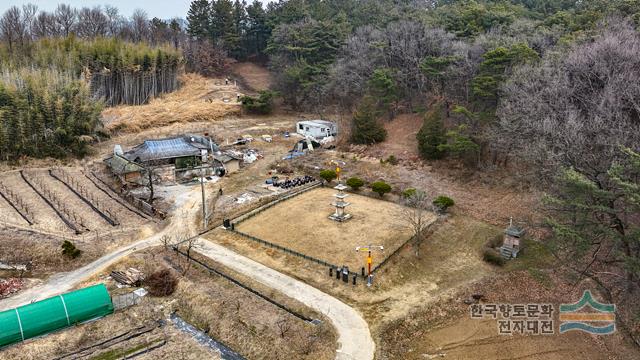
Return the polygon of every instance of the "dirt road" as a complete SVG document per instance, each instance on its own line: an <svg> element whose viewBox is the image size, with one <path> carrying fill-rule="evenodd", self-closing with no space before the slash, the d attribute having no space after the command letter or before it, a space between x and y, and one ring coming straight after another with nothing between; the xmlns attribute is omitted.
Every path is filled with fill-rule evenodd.
<svg viewBox="0 0 640 360"><path fill-rule="evenodd" d="M339 347L336 359L359 359L366 360L373 359L375 347L367 324L357 311L337 299L310 286L247 258L223 247L202 239L196 251L236 271L252 277L261 283L285 294L326 315L331 320L339 335ZM46 283L26 290L12 297L0 301L0 311L10 309L37 300L41 300L70 290L82 282L133 252L153 246L159 246L162 235L185 236L185 229L191 229L191 234L195 234L194 226L190 223L199 209L200 194L197 188L190 191L182 191L176 196L171 223L162 231L112 252L85 266L73 271L52 276Z"/></svg>
<svg viewBox="0 0 640 360"><path fill-rule="evenodd" d="M335 359L374 359L375 345L371 337L368 325L356 310L337 299L315 288L236 253L222 246L212 243L202 237L195 251L225 266L250 277L255 280L305 304L327 316L331 320L339 335L337 355Z"/></svg>
<svg viewBox="0 0 640 360"><path fill-rule="evenodd" d="M162 235L179 236L183 234L185 229L192 228L185 222L194 217L180 216L173 216L169 225L161 231L143 239L123 247L96 260L76 270L65 273L60 273L50 277L45 283L26 290L6 299L0 300L0 311L10 309L30 302L44 299L70 290L75 286L85 280L126 256L134 252L153 246L159 246ZM175 208L192 213L199 210L198 202L200 196L198 191L186 191L175 197Z"/></svg>

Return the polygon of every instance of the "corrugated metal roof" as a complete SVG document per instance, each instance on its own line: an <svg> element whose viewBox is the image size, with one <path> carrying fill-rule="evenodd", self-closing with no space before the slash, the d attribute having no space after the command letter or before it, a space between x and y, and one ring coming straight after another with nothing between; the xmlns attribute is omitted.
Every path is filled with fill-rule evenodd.
<svg viewBox="0 0 640 360"><path fill-rule="evenodd" d="M12 344L49 333L69 326L77 324L113 313L113 307L110 296L104 284L96 285L50 298L13 309L0 312L0 348Z"/></svg>
<svg viewBox="0 0 640 360"><path fill-rule="evenodd" d="M140 165L127 159L119 155L115 154L111 157L106 159L105 161L115 174L126 174L141 171L145 169Z"/></svg>
<svg viewBox="0 0 640 360"><path fill-rule="evenodd" d="M145 140L144 143L123 154L127 159L138 162L193 156L199 156L202 149L209 151L212 146L214 151L218 150L217 146L213 143L210 144L208 139L200 136L192 135L186 135L181 137L153 140Z"/></svg>

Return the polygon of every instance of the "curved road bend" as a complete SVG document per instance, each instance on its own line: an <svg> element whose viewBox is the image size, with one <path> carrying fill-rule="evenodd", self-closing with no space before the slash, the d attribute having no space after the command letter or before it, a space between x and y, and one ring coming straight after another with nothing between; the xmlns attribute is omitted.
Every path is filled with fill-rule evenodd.
<svg viewBox="0 0 640 360"><path fill-rule="evenodd" d="M336 359L345 360L369 360L374 358L375 345L371 337L368 325L356 310L337 299L311 286L290 277L202 238L196 251L238 272L251 277L259 282L301 302L328 317L338 332L338 347ZM82 282L133 252L159 245L160 238L164 235L182 235L185 229L192 228L185 222L192 217L174 215L166 228L154 235L123 247L92 262L74 271L54 275L45 283L26 290L14 296L0 301L0 311L10 309L36 300L40 300L66 292ZM189 192L176 198L176 206L191 212L198 210L199 192Z"/></svg>
<svg viewBox="0 0 640 360"><path fill-rule="evenodd" d="M368 325L356 310L337 299L313 287L234 252L222 246L200 238L200 242L193 250L223 265L247 276L259 282L303 303L307 306L323 314L329 318L338 332L338 347L336 359L352 360L350 359L367 360L374 359L375 345L369 331Z"/></svg>

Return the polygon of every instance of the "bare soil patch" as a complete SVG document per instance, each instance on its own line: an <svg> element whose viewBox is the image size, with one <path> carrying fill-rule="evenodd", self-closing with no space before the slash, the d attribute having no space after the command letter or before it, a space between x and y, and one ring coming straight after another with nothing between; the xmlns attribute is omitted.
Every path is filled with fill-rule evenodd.
<svg viewBox="0 0 640 360"><path fill-rule="evenodd" d="M530 230L541 221L538 210L541 194L528 186L519 182L507 171L464 171L458 163L443 161L430 162L401 160L398 165L380 162L392 154L385 154L385 157L377 157L370 155L368 147L355 152L345 152L329 150L315 152L313 156L304 156L293 160L292 164L311 173L317 174L317 169L330 168L329 160L340 161L343 178L357 176L369 183L383 179L393 187L393 195L398 195L407 188L416 188L425 191L429 197L434 198L440 195L450 196L455 202L455 206L460 212L496 226L505 227L511 217L517 222L526 225Z"/></svg>
<svg viewBox="0 0 640 360"><path fill-rule="evenodd" d="M231 68L233 74L240 77L242 82L249 90L256 91L265 90L269 88L273 82L271 74L267 68L257 64L249 62L240 62L232 65Z"/></svg>
<svg viewBox="0 0 640 360"><path fill-rule="evenodd" d="M374 333L381 324L406 316L415 309L449 294L452 290L480 280L495 273L498 270L482 261L482 248L487 241L501 233L500 229L466 216L454 214L442 224L434 224L433 231L420 247L418 258L415 249L408 245L388 260L387 264L376 273L373 287L367 289L363 278L358 278L357 285L347 284L328 276L328 269L320 265L257 243L244 237L222 229L216 229L206 235L209 240L230 248L265 265L308 283L347 302L358 308L364 315ZM358 255L351 248L346 252L356 260L356 270L365 264L365 254ZM318 245L319 250L317 254L321 255L328 251L324 246ZM374 264L381 259L376 252L374 256ZM367 231L365 235L370 235L375 231Z"/></svg>
<svg viewBox="0 0 640 360"><path fill-rule="evenodd" d="M398 116L391 121L383 123L387 133L387 139L382 143L372 146L370 150L371 155L381 158L386 158L391 155L395 156L398 159L415 161L419 159L418 146L416 136L422 125L423 121L423 117L419 114L403 114Z"/></svg>
<svg viewBox="0 0 640 360"><path fill-rule="evenodd" d="M118 202L106 195L85 177L81 169L77 167L59 168L71 177L81 186L90 193L93 198L87 200L99 202L101 208L109 209L117 219L120 225L114 226L109 223L80 198L61 182L50 176L48 168L26 169L24 171L30 181L40 183L53 193L68 208L81 217L86 229L90 230L91 234L76 235L61 219L56 213L21 177L19 171L9 171L0 175L0 181L9 189L18 194L32 213L36 223L30 227L3 199L0 203L0 214L5 225L32 229L56 236L74 238L79 240L108 233L118 233L127 232L149 223L149 221L137 215Z"/></svg>
<svg viewBox="0 0 640 360"><path fill-rule="evenodd" d="M637 350L625 338L621 332L606 336L593 336L577 331L560 334L556 314L555 335L499 335L496 319L471 320L469 306L462 301L475 293L485 294L487 303L501 304L553 303L557 313L559 303L574 303L581 297L583 291L589 288L588 283L575 287L551 273L549 277L550 284L546 284L525 271L518 271L477 282L438 302L415 311L405 318L392 322L381 328L378 359L416 359L435 358L470 359L570 359L578 358L589 359L629 359L637 357Z"/></svg>
<svg viewBox="0 0 640 360"><path fill-rule="evenodd" d="M331 204L337 191L330 188L318 188L302 194L274 206L243 222L236 227L239 231L337 265L345 264L355 272L365 264L365 254L355 252L355 247L371 244L384 246L388 255L411 237L411 230L403 219L403 206L359 195L351 194L347 199L351 204L346 211L353 215L350 220L340 223L327 218L336 210ZM380 262L384 255L376 254ZM436 220L434 214L431 221Z"/></svg>

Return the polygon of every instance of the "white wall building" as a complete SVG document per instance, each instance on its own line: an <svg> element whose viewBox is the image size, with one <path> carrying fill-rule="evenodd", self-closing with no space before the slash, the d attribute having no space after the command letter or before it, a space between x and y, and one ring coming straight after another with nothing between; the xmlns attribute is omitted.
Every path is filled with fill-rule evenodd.
<svg viewBox="0 0 640 360"><path fill-rule="evenodd" d="M332 122L324 120L309 120L307 121L301 121L297 123L296 128L296 132L304 136L311 136L317 139L321 139L330 136L337 136L337 125Z"/></svg>

